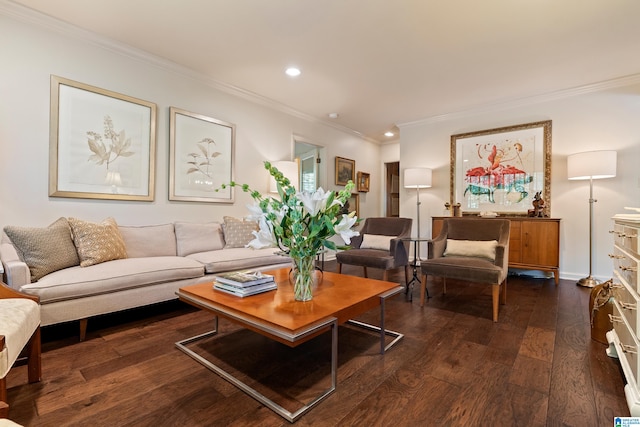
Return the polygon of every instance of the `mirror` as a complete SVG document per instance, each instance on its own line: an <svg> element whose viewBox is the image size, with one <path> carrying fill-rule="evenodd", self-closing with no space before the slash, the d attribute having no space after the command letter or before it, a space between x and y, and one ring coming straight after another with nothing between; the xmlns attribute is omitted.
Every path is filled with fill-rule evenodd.
<svg viewBox="0 0 640 427"><path fill-rule="evenodd" d="M313 192L319 187L326 188L325 178L326 174L321 170L324 163L322 159L324 156L324 147L314 144L294 136L294 158L299 164L300 177L299 182L301 191L308 191Z"/></svg>

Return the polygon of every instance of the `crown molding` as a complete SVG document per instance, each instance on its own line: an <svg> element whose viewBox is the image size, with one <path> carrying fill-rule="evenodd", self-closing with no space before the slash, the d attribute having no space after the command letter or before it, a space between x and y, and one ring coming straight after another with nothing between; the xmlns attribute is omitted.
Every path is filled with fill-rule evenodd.
<svg viewBox="0 0 640 427"><path fill-rule="evenodd" d="M405 128L433 123L466 118L483 113L487 113L505 110L577 96L636 84L640 84L640 73L567 89L560 90L544 94L498 102L484 105L460 111L442 114L429 117L414 121L395 124L400 128L405 127Z"/></svg>
<svg viewBox="0 0 640 427"><path fill-rule="evenodd" d="M370 138L355 130L331 121L318 118L271 99L247 90L222 82L183 66L150 53L116 41L70 24L8 0L0 0L0 14L21 22L25 23L66 36L75 40L90 44L129 58L147 63L158 68L203 84L212 88L248 101L309 122L327 126L375 144L380 144L380 141Z"/></svg>

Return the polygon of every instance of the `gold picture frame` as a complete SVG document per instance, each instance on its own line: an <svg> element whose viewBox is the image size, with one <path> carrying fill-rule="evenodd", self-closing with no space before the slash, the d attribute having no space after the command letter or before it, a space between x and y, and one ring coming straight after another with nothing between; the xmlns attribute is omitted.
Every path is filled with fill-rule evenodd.
<svg viewBox="0 0 640 427"><path fill-rule="evenodd" d="M359 171L357 173L357 179L356 183L357 191L360 192L369 192L370 186L370 175L371 174Z"/></svg>
<svg viewBox="0 0 640 427"><path fill-rule="evenodd" d="M153 201L155 193L155 165L157 104L53 75L50 79L50 134L49 157L49 196L55 197L141 201Z"/></svg>
<svg viewBox="0 0 640 427"><path fill-rule="evenodd" d="M360 218L359 199L359 194L357 193L352 193L350 198L348 200L347 198L348 206L348 212L355 212L356 217Z"/></svg>
<svg viewBox="0 0 640 427"><path fill-rule="evenodd" d="M345 158L336 156L335 159L335 184L343 186L347 185L348 181L355 181L355 160Z"/></svg>
<svg viewBox="0 0 640 427"><path fill-rule="evenodd" d="M463 214L479 214L483 212L493 212L501 215L526 216L536 193L541 192L545 202L545 215L550 216L551 188L551 137L552 121L548 120L517 125L452 135L451 140L450 173L450 204L460 203Z"/></svg>
<svg viewBox="0 0 640 427"><path fill-rule="evenodd" d="M169 200L216 203L234 203L234 188L229 186L224 189L220 186L234 181L235 141L235 125L230 123L174 107L170 107L170 145Z"/></svg>

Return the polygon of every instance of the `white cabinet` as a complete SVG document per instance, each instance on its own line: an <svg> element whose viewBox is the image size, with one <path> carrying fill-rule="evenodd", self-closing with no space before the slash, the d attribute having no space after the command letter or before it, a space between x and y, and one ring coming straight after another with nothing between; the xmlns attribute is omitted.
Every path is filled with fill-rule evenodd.
<svg viewBox="0 0 640 427"><path fill-rule="evenodd" d="M640 217L635 218L631 215L621 215L614 217L614 227L612 231L614 238L614 249L609 255L614 261L613 284L614 305L611 320L614 328L606 334L609 345L606 353L612 357L618 357L627 382L625 389L625 396L632 416L636 417L640 416L640 392L639 388L640 358L638 354L640 347L639 333L640 329L640 316L638 312L640 297L640 284L638 268L640 264L640 249L638 236L640 232Z"/></svg>

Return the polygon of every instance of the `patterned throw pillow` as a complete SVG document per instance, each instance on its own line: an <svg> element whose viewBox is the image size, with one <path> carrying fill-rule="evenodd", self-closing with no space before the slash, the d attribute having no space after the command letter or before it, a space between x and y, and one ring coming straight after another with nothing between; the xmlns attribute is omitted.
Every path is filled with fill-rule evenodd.
<svg viewBox="0 0 640 427"><path fill-rule="evenodd" d="M12 226L6 226L4 230L14 246L19 257L29 267L32 283L52 272L78 265L80 261L71 237L71 232L66 218L60 218L46 228L32 228Z"/></svg>
<svg viewBox="0 0 640 427"><path fill-rule="evenodd" d="M232 217L226 216L225 215L223 227L225 242L225 248L238 248L245 247L249 242L256 237L251 232L260 230L256 221L244 220Z"/></svg>
<svg viewBox="0 0 640 427"><path fill-rule="evenodd" d="M71 227L73 239L80 259L80 266L85 267L104 262L117 259L127 258L125 245L118 228L116 221L112 218L107 218L101 223L94 223L81 220L74 218L68 218Z"/></svg>

